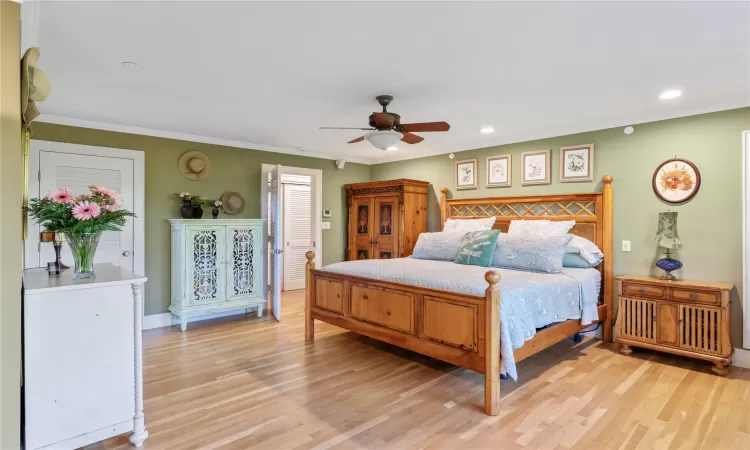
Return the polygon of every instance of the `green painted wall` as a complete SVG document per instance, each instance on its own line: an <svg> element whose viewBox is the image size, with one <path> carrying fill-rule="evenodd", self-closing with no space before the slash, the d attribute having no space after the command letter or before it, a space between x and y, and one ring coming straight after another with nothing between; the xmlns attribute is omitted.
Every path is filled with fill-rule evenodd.
<svg viewBox="0 0 750 450"><path fill-rule="evenodd" d="M348 163L340 171L331 160L243 149L145 136L41 123L34 125L34 139L145 151L145 180L146 274L149 280L146 286L146 315L165 312L170 300L170 230L166 219L179 217L179 203L174 193L188 191L192 194L216 198L226 191L238 191L246 200L246 209L236 218L260 218L260 180L262 163L318 169L323 170L323 208L332 209L331 228L323 231L323 264L343 261L346 246L345 223L346 199L343 184L370 180L370 168L366 165ZM212 175L201 181L190 181L179 173L177 162L180 156L189 149L205 152L213 162ZM210 211L206 211L204 217L210 217Z"/></svg>
<svg viewBox="0 0 750 450"><path fill-rule="evenodd" d="M742 210L741 131L750 130L750 108L740 109L636 125L633 135L624 135L622 128L610 129L455 153L455 160L444 155L371 166L371 180L407 177L431 182L428 200L428 230L439 230L439 199L441 186L449 187L455 198L585 192L600 190L600 178L606 174L614 175L614 274L657 274L653 262L661 255L652 241L656 228L657 213L668 210L678 211L678 231L684 246L676 255L685 265L678 275L685 278L733 282L739 289L742 285ZM702 173L702 183L699 193L688 203L677 206L663 204L654 194L651 187L652 174L659 163L676 155L694 162ZM595 143L595 183L559 183L559 148L562 146ZM552 185L522 187L520 183L520 152L552 148ZM485 157L512 154L513 179L511 188L482 188L485 179ZM478 158L479 189L456 191L453 177L454 161ZM737 290L734 291L732 334L734 347L742 347L742 309ZM631 240L632 252L620 252L621 240Z"/></svg>
<svg viewBox="0 0 750 450"><path fill-rule="evenodd" d="M20 449L20 415L21 333L21 286L20 271L22 267L21 209L22 203L23 172L21 143L20 70L20 4L4 0L0 0L0 212L0 288L0 374L0 449Z"/></svg>

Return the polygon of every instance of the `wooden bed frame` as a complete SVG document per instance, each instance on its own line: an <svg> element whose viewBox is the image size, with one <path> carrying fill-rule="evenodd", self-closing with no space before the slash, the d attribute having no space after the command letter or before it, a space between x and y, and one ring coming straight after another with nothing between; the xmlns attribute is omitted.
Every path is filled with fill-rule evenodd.
<svg viewBox="0 0 750 450"><path fill-rule="evenodd" d="M314 270L314 252L307 252L305 326L306 340L312 341L314 337L314 319L320 320L422 354L485 374L485 413L497 416L500 396L500 274L490 269L485 276L488 286L483 297L456 293L361 277ZM602 193L590 193L467 199L447 199L447 187L441 190L441 224L448 219L471 219L496 216L495 228L506 231L512 219L576 220L576 224L571 231L596 243L605 255L599 269L602 273L602 286L598 312L603 328L603 340L611 343L613 326L612 225L613 176L602 177ZM516 363L591 326L582 326L579 320L568 320L537 332L534 337L514 352Z"/></svg>

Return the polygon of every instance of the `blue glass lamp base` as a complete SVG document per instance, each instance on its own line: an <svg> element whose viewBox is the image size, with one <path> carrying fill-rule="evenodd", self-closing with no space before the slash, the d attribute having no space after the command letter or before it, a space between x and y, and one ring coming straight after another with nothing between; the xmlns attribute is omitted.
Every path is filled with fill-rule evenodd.
<svg viewBox="0 0 750 450"><path fill-rule="evenodd" d="M666 280L676 281L678 279L670 273L673 271L682 268L683 264L679 261L675 259L669 258L663 258L656 261L655 265L667 273L659 279Z"/></svg>

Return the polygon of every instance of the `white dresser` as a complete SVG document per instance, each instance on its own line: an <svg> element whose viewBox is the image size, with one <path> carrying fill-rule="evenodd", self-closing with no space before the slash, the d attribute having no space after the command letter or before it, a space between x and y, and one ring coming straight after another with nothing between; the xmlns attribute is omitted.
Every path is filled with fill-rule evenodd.
<svg viewBox="0 0 750 450"><path fill-rule="evenodd" d="M243 309L257 308L258 317L262 315L265 298L265 292L262 274L262 236L265 220L259 219L170 219L171 229L171 302L168 310L179 318L182 331L186 329L190 317Z"/></svg>
<svg viewBox="0 0 750 450"><path fill-rule="evenodd" d="M142 349L143 286L147 279L110 264L97 264L94 269L97 277L83 280L72 280L72 270L66 270L55 276L49 276L45 269L30 269L23 272L24 290L24 433L26 449L75 449L114 436L131 431L130 442L139 447L148 435L144 425L143 403Z"/></svg>

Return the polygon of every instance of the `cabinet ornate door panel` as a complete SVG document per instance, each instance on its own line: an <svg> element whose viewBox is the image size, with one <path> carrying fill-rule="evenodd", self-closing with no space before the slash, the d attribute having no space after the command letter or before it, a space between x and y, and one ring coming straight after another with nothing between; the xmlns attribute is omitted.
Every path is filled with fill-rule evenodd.
<svg viewBox="0 0 750 450"><path fill-rule="evenodd" d="M659 303L657 311L657 342L661 344L676 346L678 343L678 305L670 303Z"/></svg>
<svg viewBox="0 0 750 450"><path fill-rule="evenodd" d="M227 300L232 300L260 294L262 290L259 270L255 268L261 266L259 262L262 257L259 238L260 229L254 231L253 227L228 227L226 239L226 254L225 261L227 278L226 282L227 290Z"/></svg>
<svg viewBox="0 0 750 450"><path fill-rule="evenodd" d="M226 228L222 226L203 226L189 229L187 239L188 272L187 279L190 284L190 288L188 292L189 303L194 304L207 303L225 300L225 289L226 271L225 262L226 258L225 247L225 240Z"/></svg>
<svg viewBox="0 0 750 450"><path fill-rule="evenodd" d="M375 249L375 254L372 258L383 259L390 259L398 257L399 249L399 223L400 205L398 196L391 197L377 197L374 202L375 207L374 216L376 227L374 231Z"/></svg>
<svg viewBox="0 0 750 450"><path fill-rule="evenodd" d="M621 337L644 342L655 343L657 338L657 324L654 319L657 313L657 305L655 301L635 298L624 297L620 297L618 313L618 325Z"/></svg>
<svg viewBox="0 0 750 450"><path fill-rule="evenodd" d="M359 198L352 201L352 214L355 220L350 223L350 235L355 237L353 239L353 244L350 248L349 260L368 259L373 259L373 244L376 226L374 222L375 214L374 215L375 203L374 198Z"/></svg>

